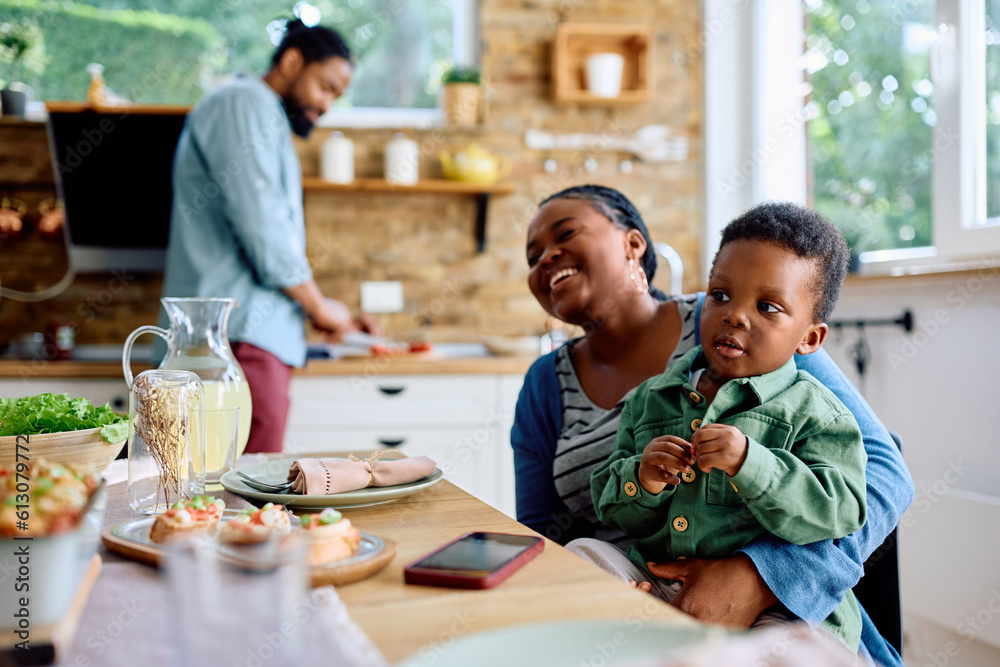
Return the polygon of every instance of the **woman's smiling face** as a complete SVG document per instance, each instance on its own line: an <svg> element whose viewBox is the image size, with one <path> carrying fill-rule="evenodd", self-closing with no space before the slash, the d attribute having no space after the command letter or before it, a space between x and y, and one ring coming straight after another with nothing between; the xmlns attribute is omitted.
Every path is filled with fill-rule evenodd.
<svg viewBox="0 0 1000 667"><path fill-rule="evenodd" d="M541 207L529 226L527 238L528 284L532 293L545 311L566 322L582 325L599 317L603 305L614 304L616 291L620 300L623 280L627 280L629 241L636 236L642 238L638 230L622 231L588 201L567 198L553 200ZM644 244L632 255L641 258Z"/></svg>

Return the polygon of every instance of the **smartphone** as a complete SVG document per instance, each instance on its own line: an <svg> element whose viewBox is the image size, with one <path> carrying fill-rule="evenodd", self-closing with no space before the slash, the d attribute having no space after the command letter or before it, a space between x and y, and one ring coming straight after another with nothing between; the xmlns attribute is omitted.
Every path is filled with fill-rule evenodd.
<svg viewBox="0 0 1000 667"><path fill-rule="evenodd" d="M484 589L496 586L541 552L544 547L544 540L539 537L483 532L471 532L465 534L406 566L404 570L404 578L407 583L464 588Z"/></svg>

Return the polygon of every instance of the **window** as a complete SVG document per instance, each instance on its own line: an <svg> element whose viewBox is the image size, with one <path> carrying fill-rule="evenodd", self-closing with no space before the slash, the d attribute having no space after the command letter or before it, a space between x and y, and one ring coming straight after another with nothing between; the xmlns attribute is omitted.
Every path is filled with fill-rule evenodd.
<svg viewBox="0 0 1000 667"><path fill-rule="evenodd" d="M0 13L31 21L43 32L47 68L25 81L34 88L34 99L84 100L88 85L87 64L95 61L104 65L106 84L120 95L137 103L194 104L219 78L235 72L263 73L269 67L271 55L282 35L283 19L293 13L309 24L321 23L338 29L358 57L354 79L345 96L337 104L338 114L349 108L420 109L435 113L440 74L452 63L466 66L478 63L478 4L472 0L223 0L214 3L197 0L86 0L74 3L48 3L36 1L0 0Z"/></svg>
<svg viewBox="0 0 1000 667"><path fill-rule="evenodd" d="M376 127L395 126L422 127L443 122L437 103L441 76L450 65L478 66L479 57L478 1L474 0L383 0L376 1L349 0L348 4L364 8L363 20L357 21L345 35L357 54L357 67L349 90L320 121L321 126ZM340 25L336 19L347 12L340 7L331 21L331 25Z"/></svg>
<svg viewBox="0 0 1000 667"><path fill-rule="evenodd" d="M836 221L860 251L862 273L929 271L1000 255L1000 0L910 0L898 2L867 0L705 0L706 170L706 258L713 256L718 230L743 209L763 199L789 199L810 204Z"/></svg>
<svg viewBox="0 0 1000 667"><path fill-rule="evenodd" d="M870 267L966 261L1000 249L1000 3L996 0L948 0L890 3L863 0L804 0L806 42L803 62L807 83L807 136L810 203L836 221Z"/></svg>
<svg viewBox="0 0 1000 667"><path fill-rule="evenodd" d="M1000 195L997 178L1000 173L1000 73L1000 4L991 0L938 0L939 66L939 87L949 92L939 105L939 118L944 127L952 129L949 137L954 148L943 151L935 172L935 193L942 193L939 202L935 202L935 246L949 257L979 257L1000 251Z"/></svg>

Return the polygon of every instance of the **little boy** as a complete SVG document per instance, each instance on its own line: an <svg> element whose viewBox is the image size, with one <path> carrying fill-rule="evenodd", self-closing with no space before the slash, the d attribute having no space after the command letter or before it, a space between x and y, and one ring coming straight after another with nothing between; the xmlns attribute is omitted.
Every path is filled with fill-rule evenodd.
<svg viewBox="0 0 1000 667"><path fill-rule="evenodd" d="M766 533L797 544L844 537L865 523L865 453L860 430L849 410L830 391L808 374L796 370L793 354L810 354L822 346L847 268L849 252L839 231L819 214L793 204L767 203L752 209L726 227L711 272L700 324L701 345L691 350L660 375L644 382L626 402L621 416L614 454L591 477L592 494L599 519L636 539L627 556L612 546L593 540L579 540L569 545L572 550L665 600L675 596L681 584L649 575L644 564L687 558L724 558ZM857 652L862 622L856 601L851 593L821 626ZM758 618L758 625L796 618L780 605Z"/></svg>

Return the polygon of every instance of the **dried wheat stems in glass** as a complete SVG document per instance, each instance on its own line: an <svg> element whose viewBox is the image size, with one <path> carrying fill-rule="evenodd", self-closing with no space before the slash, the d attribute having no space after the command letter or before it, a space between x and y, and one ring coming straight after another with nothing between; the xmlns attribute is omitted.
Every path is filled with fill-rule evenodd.
<svg viewBox="0 0 1000 667"><path fill-rule="evenodd" d="M135 377L130 390L130 426L128 442L128 494L131 507L144 515L164 512L176 501L204 492L204 430L201 426L204 420L204 387L198 376L190 371L148 370Z"/></svg>

